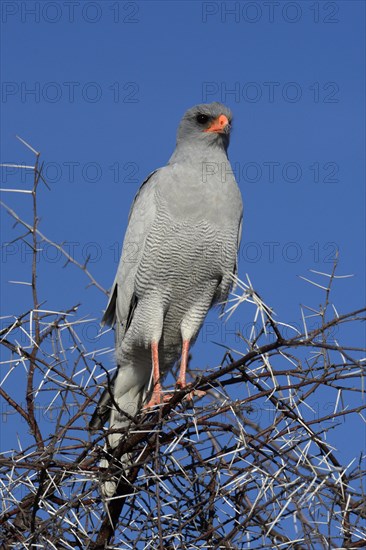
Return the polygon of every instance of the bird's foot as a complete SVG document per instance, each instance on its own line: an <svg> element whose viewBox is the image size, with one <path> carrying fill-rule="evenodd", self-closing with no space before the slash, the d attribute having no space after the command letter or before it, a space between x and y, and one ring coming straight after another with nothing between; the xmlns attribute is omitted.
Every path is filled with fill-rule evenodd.
<svg viewBox="0 0 366 550"><path fill-rule="evenodd" d="M169 393L165 393L161 389L153 391L150 399L148 403L143 406L143 411L147 412L154 407L162 405L170 401L174 394ZM205 391L194 389L187 394L184 398L184 400L193 401L194 397L202 398L206 395ZM186 388L188 384L183 384L178 380L176 384L176 388L178 391Z"/></svg>
<svg viewBox="0 0 366 550"><path fill-rule="evenodd" d="M205 396L206 394L206 392L202 390L194 389L196 390L193 390L185 396L185 400L193 401L193 397L197 397L201 398Z"/></svg>
<svg viewBox="0 0 366 550"><path fill-rule="evenodd" d="M153 393L148 403L143 406L143 410L146 411L158 405L161 405L167 402L171 399L172 395L173 394L165 394L160 390L158 391L153 391Z"/></svg>
<svg viewBox="0 0 366 550"><path fill-rule="evenodd" d="M194 389L186 395L184 399L186 400L193 401L193 397L197 397L201 398L205 396L206 392L201 390L195 389ZM179 390L185 389L188 385L179 379L178 379L176 383L176 389Z"/></svg>

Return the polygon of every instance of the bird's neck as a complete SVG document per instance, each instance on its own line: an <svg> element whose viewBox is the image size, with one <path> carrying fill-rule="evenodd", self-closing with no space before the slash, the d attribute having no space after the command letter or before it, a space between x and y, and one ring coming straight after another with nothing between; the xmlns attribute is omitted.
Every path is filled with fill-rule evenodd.
<svg viewBox="0 0 366 550"><path fill-rule="evenodd" d="M193 165L199 164L200 166L204 162L220 163L228 160L227 152L222 143L211 143L205 146L201 142L198 147L191 143L186 144L181 142L176 148L170 159L168 164L179 163L189 163Z"/></svg>

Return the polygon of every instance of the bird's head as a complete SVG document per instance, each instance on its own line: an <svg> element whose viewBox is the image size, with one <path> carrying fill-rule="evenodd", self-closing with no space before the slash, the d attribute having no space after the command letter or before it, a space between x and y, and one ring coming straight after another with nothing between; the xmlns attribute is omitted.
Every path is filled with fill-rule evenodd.
<svg viewBox="0 0 366 550"><path fill-rule="evenodd" d="M216 145L221 146L226 150L229 144L229 140L232 120L232 112L224 105L217 102L206 104L199 104L189 109L184 115L179 126L177 136L177 146L189 143L195 147L201 144L208 145Z"/></svg>

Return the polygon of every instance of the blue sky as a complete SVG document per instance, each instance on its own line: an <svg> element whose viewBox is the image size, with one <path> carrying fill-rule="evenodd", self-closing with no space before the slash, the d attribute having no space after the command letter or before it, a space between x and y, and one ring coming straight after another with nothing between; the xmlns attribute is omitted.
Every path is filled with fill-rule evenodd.
<svg viewBox="0 0 366 550"><path fill-rule="evenodd" d="M41 152L51 190L42 189L39 206L42 232L55 242L64 242L81 263L91 253L90 271L106 289L113 281L130 205L140 183L152 170L165 164L174 149L176 128L185 109L200 102L221 101L229 105L234 114L234 128L229 152L244 199L244 226L239 268L241 278L248 272L253 285L283 321L301 325L299 303L317 307L323 297L322 292L301 280L298 275L308 276L308 269L330 272L336 250L339 250L339 274L355 274L352 280L336 281L334 301L341 314L363 306L365 293L364 81L365 4L357 1L319 2L105 2L2 2L2 93L1 162L32 162L32 155L14 138L17 133ZM41 297L50 309L67 308L81 301L81 314L97 319L87 335L89 347L100 345L93 337L105 306L105 296L95 289L84 289L88 281L71 266L61 270L64 261L45 248L39 263ZM19 243L1 252L2 315L24 312L32 302L28 287L9 285L8 280L29 280L30 255ZM223 326L217 323L217 312L212 312L194 350L193 366L218 365L222 356L222 349L206 341L215 340L237 348L240 344L231 332L251 320L253 311L245 305L238 317ZM30 220L30 198L26 195L3 193L3 200ZM32 179L3 169L1 187L30 189ZM4 241L14 239L8 217L2 213L1 220Z"/></svg>

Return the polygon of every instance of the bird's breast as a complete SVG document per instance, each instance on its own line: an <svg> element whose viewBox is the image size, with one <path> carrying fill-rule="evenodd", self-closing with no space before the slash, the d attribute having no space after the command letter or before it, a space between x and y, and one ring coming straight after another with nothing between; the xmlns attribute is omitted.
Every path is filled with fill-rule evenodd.
<svg viewBox="0 0 366 550"><path fill-rule="evenodd" d="M155 219L143 244L135 280L135 291L138 298L151 293L160 295L166 311L173 305L181 308L182 312L200 299L201 295L209 288L214 290L220 283L223 278L228 278L228 273L232 273L236 262L238 231L242 210L240 193L232 173L228 169L228 176L226 182L214 172L211 178L203 178L201 169L196 166L183 170L181 166L172 166L163 171L156 187L154 200L156 209Z"/></svg>
<svg viewBox="0 0 366 550"><path fill-rule="evenodd" d="M215 226L205 219L198 221L193 218L176 221L165 214L158 217L149 235L146 240L144 250L137 274L136 280L139 292L144 292L152 288L157 288L171 299L179 299L193 295L195 289L199 290L213 280L219 281L225 272L232 269L235 262L237 230L233 225L224 228Z"/></svg>
<svg viewBox="0 0 366 550"><path fill-rule="evenodd" d="M177 164L167 167L166 176L161 179L161 184L157 187L155 199L159 209L164 210L171 219L185 221L198 222L205 219L214 226L225 225L227 221L241 215L242 205L241 195L228 161L225 156L225 160L220 159L214 162L204 160L189 167Z"/></svg>

